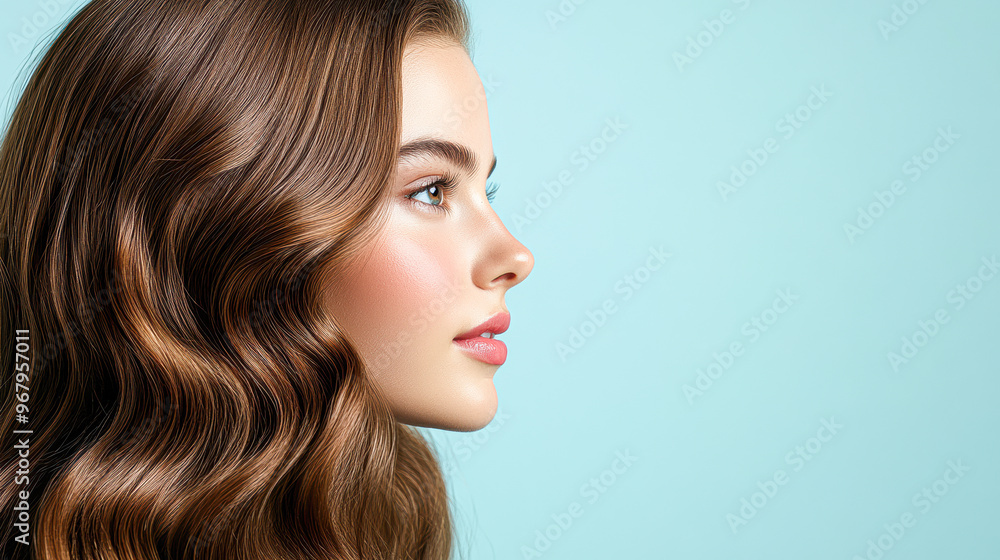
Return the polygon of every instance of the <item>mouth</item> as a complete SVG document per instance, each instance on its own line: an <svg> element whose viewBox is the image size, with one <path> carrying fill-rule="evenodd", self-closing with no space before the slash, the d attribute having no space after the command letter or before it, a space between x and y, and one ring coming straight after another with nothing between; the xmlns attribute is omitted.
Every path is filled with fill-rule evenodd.
<svg viewBox="0 0 1000 560"><path fill-rule="evenodd" d="M507 346L501 341L496 339L495 336L504 332L509 328L510 316L506 311L494 315L476 327L455 337L453 341L463 352L480 361L492 365L501 365L505 362L507 354Z"/></svg>

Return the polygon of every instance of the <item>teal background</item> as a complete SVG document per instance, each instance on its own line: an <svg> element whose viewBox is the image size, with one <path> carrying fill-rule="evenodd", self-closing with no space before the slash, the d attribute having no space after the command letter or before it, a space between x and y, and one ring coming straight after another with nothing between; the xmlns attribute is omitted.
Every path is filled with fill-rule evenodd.
<svg viewBox="0 0 1000 560"><path fill-rule="evenodd" d="M999 558L1000 485L998 348L1000 277L982 263L1000 257L1000 201L994 167L1000 112L1000 6L983 0L795 2L789 0L632 2L532 0L467 0L475 27L474 61L487 88L500 191L494 205L510 230L533 251L537 263L529 278L510 292L509 360L495 375L501 409L491 426L473 434L424 430L440 450L456 511L461 557L478 559L743 558L800 559ZM38 2L4 4L2 77L8 97L31 51L80 4L53 0L59 9L33 38L22 33L24 21L47 13ZM737 191L722 195L718 185L767 145L776 148ZM894 185L901 194L860 232L849 236L844 225L858 226L859 212L887 199ZM680 67L676 59L702 31L703 50ZM671 253L659 270L645 269L651 248ZM905 363L892 364L890 353L903 355L905 338L920 344ZM946 151L932 149L940 128L953 135ZM809 116L789 135L787 113ZM918 180L912 158L928 158ZM794 303L775 301L782 289ZM623 130L606 132L609 118Z"/></svg>

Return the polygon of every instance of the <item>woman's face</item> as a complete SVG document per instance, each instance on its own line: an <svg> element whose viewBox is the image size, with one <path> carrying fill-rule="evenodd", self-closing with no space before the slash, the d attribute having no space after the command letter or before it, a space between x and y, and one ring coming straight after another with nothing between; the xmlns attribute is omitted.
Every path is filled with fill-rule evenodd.
<svg viewBox="0 0 1000 560"><path fill-rule="evenodd" d="M495 163L483 84L463 47L415 43L406 49L402 71L402 125L401 152L386 225L375 242L368 246L357 267L333 284L328 296L330 310L346 330L388 400L398 421L413 425L461 431L480 430L494 417L498 402L492 378L508 353L503 343L482 333L505 331L507 312L504 298L508 289L524 280L533 267L533 255L507 231L487 199L487 180ZM443 178L452 182L446 186L439 183Z"/></svg>

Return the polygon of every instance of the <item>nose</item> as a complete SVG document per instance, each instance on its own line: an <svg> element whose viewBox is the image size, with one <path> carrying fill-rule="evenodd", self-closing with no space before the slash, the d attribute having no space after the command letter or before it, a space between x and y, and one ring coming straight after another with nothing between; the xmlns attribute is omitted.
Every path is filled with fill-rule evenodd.
<svg viewBox="0 0 1000 560"><path fill-rule="evenodd" d="M488 290L498 288L508 289L522 282L532 270L534 265L534 255L508 231L494 212L489 230L485 238L486 244L474 272L474 281L479 288Z"/></svg>

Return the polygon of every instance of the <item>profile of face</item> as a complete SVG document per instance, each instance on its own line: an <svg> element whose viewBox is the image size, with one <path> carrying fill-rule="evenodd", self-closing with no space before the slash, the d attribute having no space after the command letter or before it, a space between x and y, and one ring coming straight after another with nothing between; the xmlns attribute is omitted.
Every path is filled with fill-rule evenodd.
<svg viewBox="0 0 1000 560"><path fill-rule="evenodd" d="M398 421L412 425L460 431L480 430L494 417L498 405L493 376L506 358L507 348L498 337L510 322L505 300L507 290L524 280L534 265L532 253L512 236L491 207L486 182L495 165L484 87L466 50L456 44L448 46L420 41L405 48L402 70L402 112L401 149L384 228L364 250L357 266L338 279L325 296L329 308L358 350Z"/></svg>

